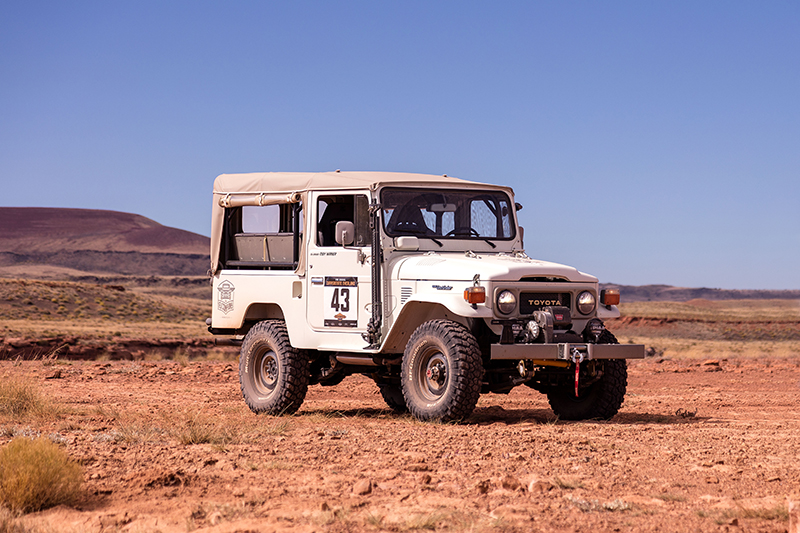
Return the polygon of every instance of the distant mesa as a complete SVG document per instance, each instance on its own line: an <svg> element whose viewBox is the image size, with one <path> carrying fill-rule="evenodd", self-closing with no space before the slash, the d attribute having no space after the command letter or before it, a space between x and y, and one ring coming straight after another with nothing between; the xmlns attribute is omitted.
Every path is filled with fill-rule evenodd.
<svg viewBox="0 0 800 533"><path fill-rule="evenodd" d="M96 251L131 251L149 253L208 254L210 238L187 231L165 226L140 215L104 210L57 208L36 208L0 207L0 251L25 253L38 252L91 250Z"/></svg>
<svg viewBox="0 0 800 533"><path fill-rule="evenodd" d="M11 276L24 265L30 267L45 265L80 272L167 276L174 275L184 276L203 275L208 268L209 238L192 232L165 226L140 215L104 210L57 208L36 208L0 207L0 268L5 276ZM37 268L27 268L34 276Z"/></svg>
<svg viewBox="0 0 800 533"><path fill-rule="evenodd" d="M622 303L628 302L659 301L688 302L693 301L693 305L700 306L705 301L737 300L800 299L800 291L796 290L734 290L711 288L694 288L676 287L668 285L650 285L636 286L609 284L600 284L600 289L619 289Z"/></svg>

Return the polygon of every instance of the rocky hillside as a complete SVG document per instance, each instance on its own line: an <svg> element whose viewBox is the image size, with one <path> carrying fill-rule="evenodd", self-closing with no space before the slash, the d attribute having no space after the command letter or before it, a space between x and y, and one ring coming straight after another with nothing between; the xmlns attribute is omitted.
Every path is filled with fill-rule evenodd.
<svg viewBox="0 0 800 533"><path fill-rule="evenodd" d="M39 277L45 270L51 275L60 272L73 277L82 273L160 276L203 276L208 268L209 239L202 235L162 225L145 217L133 214L102 210L47 208L30 208L2 207L0 214L0 273L10 277Z"/></svg>

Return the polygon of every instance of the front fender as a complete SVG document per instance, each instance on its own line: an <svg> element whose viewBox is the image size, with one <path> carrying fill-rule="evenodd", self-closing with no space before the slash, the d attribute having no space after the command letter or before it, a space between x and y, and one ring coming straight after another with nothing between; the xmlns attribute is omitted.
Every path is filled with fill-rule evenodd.
<svg viewBox="0 0 800 533"><path fill-rule="evenodd" d="M474 307L463 299L463 290L473 284L469 282L459 282L463 287L453 287L445 293L432 287L436 286L431 284L431 292L423 289L406 300L396 312L397 316L393 321L380 351L387 353L402 353L413 331L422 324L428 321L436 319L448 319L469 326L469 319L492 317L492 311L484 304L478 304ZM417 287L424 286L425 282L419 282Z"/></svg>

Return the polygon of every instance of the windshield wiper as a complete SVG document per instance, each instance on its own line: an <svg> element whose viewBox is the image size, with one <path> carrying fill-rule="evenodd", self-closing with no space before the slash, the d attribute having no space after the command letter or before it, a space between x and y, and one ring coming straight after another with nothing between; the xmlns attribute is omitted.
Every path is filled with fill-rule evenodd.
<svg viewBox="0 0 800 533"><path fill-rule="evenodd" d="M493 249L496 248L496 245L488 239L486 238L481 239L483 240L490 245Z"/></svg>

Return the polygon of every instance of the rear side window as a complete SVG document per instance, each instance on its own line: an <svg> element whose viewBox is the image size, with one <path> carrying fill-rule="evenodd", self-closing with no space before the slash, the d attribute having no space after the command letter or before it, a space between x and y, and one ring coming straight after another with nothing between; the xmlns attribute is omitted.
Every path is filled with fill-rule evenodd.
<svg viewBox="0 0 800 533"><path fill-rule="evenodd" d="M244 206L242 209L242 233L278 233L280 230L280 205L270 205L268 206Z"/></svg>

